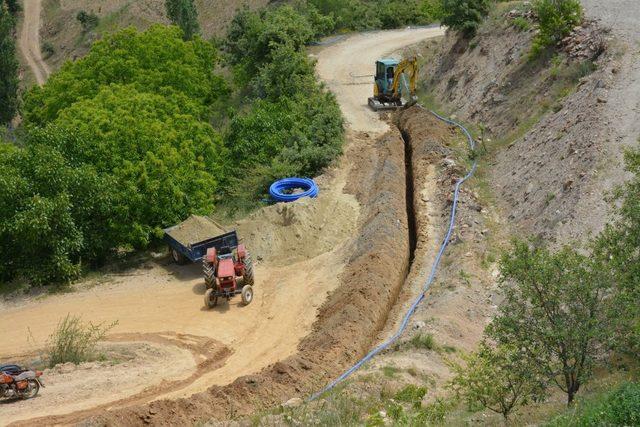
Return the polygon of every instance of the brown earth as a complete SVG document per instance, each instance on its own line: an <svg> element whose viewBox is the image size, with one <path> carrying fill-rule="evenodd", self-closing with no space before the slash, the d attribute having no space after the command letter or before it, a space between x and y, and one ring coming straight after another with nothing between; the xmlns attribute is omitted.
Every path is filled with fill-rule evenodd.
<svg viewBox="0 0 640 427"><path fill-rule="evenodd" d="M625 180L621 158L623 149L611 129L615 125L606 114L608 94L622 77L617 71L623 49L592 21L584 23L585 32L609 41L608 49L587 59L560 54L553 59L547 56L531 62L527 58L534 31L518 31L503 14L498 14L481 28L473 44L449 32L442 45L436 48L425 72L429 77L428 88L432 97L463 120L484 125L490 157L486 162L491 174L489 181L494 189L497 201L511 224L524 235L537 235L558 244L585 240L590 234L601 229L607 220L608 206L605 196L615 185Z"/></svg>

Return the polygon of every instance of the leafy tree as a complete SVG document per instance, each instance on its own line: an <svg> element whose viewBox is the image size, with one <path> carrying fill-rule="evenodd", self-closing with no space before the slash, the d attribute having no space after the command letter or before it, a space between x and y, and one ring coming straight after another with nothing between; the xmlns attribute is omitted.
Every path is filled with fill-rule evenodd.
<svg viewBox="0 0 640 427"><path fill-rule="evenodd" d="M75 169L70 167L62 155L55 149L42 145L32 145L24 149L8 146L0 151L0 250L6 254L12 254L0 266L0 280L10 280L18 276L26 277L34 284L45 284L50 281L63 282L76 277L80 271L80 258L85 246L94 243L87 240L78 226L78 220L82 213L89 215L96 212L92 198L102 199L110 189L106 183L94 180L95 172L89 168ZM96 234L102 232L108 238L108 226L102 224L100 230L95 230ZM81 201L86 201L87 205L81 205ZM76 199L78 193L82 199Z"/></svg>
<svg viewBox="0 0 640 427"><path fill-rule="evenodd" d="M501 345L493 347L484 342L476 352L464 357L465 367L457 364L452 365L454 376L450 383L450 387L468 404L471 410L486 409L501 414L507 422L512 412L532 401L538 401L544 397L546 388L544 377L535 365L523 363L518 349L510 345Z"/></svg>
<svg viewBox="0 0 640 427"><path fill-rule="evenodd" d="M611 331L611 323L607 315L607 297L610 286L609 279L596 262L570 248L565 248L555 253L541 248L530 248L525 242L515 242L511 253L506 253L500 261L501 289L505 298L498 315L487 328L486 334L500 345L511 345L523 351L522 366L539 366L554 383L567 394L568 404L572 402L581 385L590 378L596 357L601 349L607 345Z"/></svg>
<svg viewBox="0 0 640 427"><path fill-rule="evenodd" d="M256 74L262 65L273 60L272 53L282 46L288 46L295 51L301 51L305 45L313 39L315 32L309 21L292 7L285 5L278 8L260 12L252 12L246 9L242 11L235 17L230 26L225 44L225 50L228 54L231 64L236 66L241 83L245 83Z"/></svg>
<svg viewBox="0 0 640 427"><path fill-rule="evenodd" d="M462 33L466 37L473 37L484 18L488 15L490 4L488 0L443 0L443 11L442 24Z"/></svg>
<svg viewBox="0 0 640 427"><path fill-rule="evenodd" d="M160 95L139 92L132 86L112 85L103 88L94 98L77 102L60 113L59 117L46 128L54 136L47 139L47 143L55 147L76 165L92 165L99 173L108 175L114 182L117 196L115 200L120 219L115 226L119 244L135 247L145 247L151 238L159 233L161 228L180 221L192 213L209 213L213 208L213 200L225 155L221 139L207 122L199 120L199 105L182 94ZM65 134L76 134L78 138L67 138Z"/></svg>
<svg viewBox="0 0 640 427"><path fill-rule="evenodd" d="M617 199L621 202L616 220L607 226L595 241L593 258L599 262L599 268L609 276L613 283L615 301L611 306L611 317L616 320L616 343L619 349L635 355L640 351L640 254L637 249L640 245L640 151L635 150L627 153L625 157L627 168L633 174L633 178L617 191Z"/></svg>
<svg viewBox="0 0 640 427"><path fill-rule="evenodd" d="M14 29L14 19L0 2L0 124L6 124L10 123L16 113L18 106L18 97L17 95L19 83L18 74L18 63L15 52Z"/></svg>
<svg viewBox="0 0 640 427"><path fill-rule="evenodd" d="M27 93L24 108L24 117L27 124L41 126L55 119L60 112L77 101L94 97L103 86L113 84L131 84L137 91L164 94L179 92L207 107L213 105L219 97L227 93L228 89L223 79L215 74L216 54L213 47L199 38L186 42L182 40L180 28L155 25L143 32L139 32L133 28L128 28L108 36L94 44L90 52L83 58L77 61L65 63L59 72L51 76L42 88L36 87ZM205 119L207 111L203 107L201 117Z"/></svg>
<svg viewBox="0 0 640 427"><path fill-rule="evenodd" d="M198 20L197 10L192 0L166 0L165 3L167 14L172 23L181 28L184 34L184 40L191 40L194 36L200 32Z"/></svg>

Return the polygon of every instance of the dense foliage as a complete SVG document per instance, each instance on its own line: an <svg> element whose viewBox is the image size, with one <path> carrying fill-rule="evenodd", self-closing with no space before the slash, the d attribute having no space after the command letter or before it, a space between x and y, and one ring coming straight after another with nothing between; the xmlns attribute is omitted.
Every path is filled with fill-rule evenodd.
<svg viewBox="0 0 640 427"><path fill-rule="evenodd" d="M18 62L16 57L15 40L14 41L15 22L14 18L1 1L0 4L0 125L4 125L10 123L17 111L18 105L18 98L17 96L19 83L18 74Z"/></svg>
<svg viewBox="0 0 640 427"><path fill-rule="evenodd" d="M28 132L23 149L7 145L0 159L0 228L2 252L13 254L0 268L2 281L24 276L34 283L61 282L77 276L83 264L101 263L114 249L144 247L159 234L160 229L183 219L191 213L211 212L224 165L225 152L221 137L206 120L218 96L227 90L223 80L214 74L215 52L209 44L199 39L184 42L179 28L155 26L143 33L128 29L97 42L86 57L74 63L68 63L41 88L35 87L26 97L24 116Z"/></svg>
<svg viewBox="0 0 640 427"><path fill-rule="evenodd" d="M252 102L246 110L232 117L224 139L229 155L229 163L238 173L229 183L227 189L232 203L255 205L273 179L290 175L312 176L318 173L341 152L342 138L342 119L335 98L317 83L314 73L314 67L303 47L319 33L318 19L311 20L291 6L284 6L259 12L242 11L235 19L231 26L224 46L229 63L234 66L234 76L237 83L246 89Z"/></svg>
<svg viewBox="0 0 640 427"><path fill-rule="evenodd" d="M165 3L167 14L172 23L181 28L184 34L184 40L191 40L195 35L199 33L200 29L197 17L197 10L192 0L166 0Z"/></svg>
<svg viewBox="0 0 640 427"><path fill-rule="evenodd" d="M596 399L592 399L583 403L576 409L553 419L547 426L553 427L586 426L635 426L640 425L640 384L628 382L630 383L624 383L611 392L605 394Z"/></svg>
<svg viewBox="0 0 640 427"><path fill-rule="evenodd" d="M470 37L474 36L480 24L488 14L490 9L490 4L489 0L443 0L443 13L442 24L462 33L466 37Z"/></svg>

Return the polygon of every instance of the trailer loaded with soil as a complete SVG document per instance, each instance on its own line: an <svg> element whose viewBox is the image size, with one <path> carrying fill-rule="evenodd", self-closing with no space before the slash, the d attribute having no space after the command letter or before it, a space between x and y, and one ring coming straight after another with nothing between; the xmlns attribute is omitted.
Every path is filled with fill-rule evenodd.
<svg viewBox="0 0 640 427"><path fill-rule="evenodd" d="M212 220L206 217L193 215L183 222L165 230L165 240L168 244L172 258L178 263L183 264L189 262L202 262L204 279L207 290L204 298L205 306L211 308L217 305L220 298L228 300L239 294L244 305L248 305L253 299L254 274L252 261L249 254L244 245L239 243L236 230L227 231Z"/></svg>

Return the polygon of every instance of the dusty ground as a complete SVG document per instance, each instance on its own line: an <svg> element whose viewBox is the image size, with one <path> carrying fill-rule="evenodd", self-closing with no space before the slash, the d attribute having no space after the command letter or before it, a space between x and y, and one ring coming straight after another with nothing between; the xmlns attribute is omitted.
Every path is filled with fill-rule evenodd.
<svg viewBox="0 0 640 427"><path fill-rule="evenodd" d="M29 0L22 3L23 11L23 18L18 45L21 52L32 72L38 85L42 85L46 80L50 72L48 66L42 58L40 46L40 20L42 0Z"/></svg>
<svg viewBox="0 0 640 427"><path fill-rule="evenodd" d="M386 132L389 128L387 123L378 119L379 115L367 107L367 100L373 93L373 79L374 65L376 60L391 54L398 49L425 39L440 36L445 32L440 28L421 28L415 29L398 30L390 32L377 32L354 35L345 40L322 49L319 53L317 69L320 76L335 93L343 111L346 120L350 128L355 131L367 132L372 135Z"/></svg>
<svg viewBox="0 0 640 427"><path fill-rule="evenodd" d="M0 315L0 334L15 344L11 349L5 348L0 356L4 359L12 355L31 352L36 348L27 341L27 328L31 330L37 346L44 344L56 321L68 313L78 314L94 321L120 321L113 333L143 334L139 339L144 342L165 333L188 334L199 339L214 338L233 352L220 369L206 372L177 388L156 387L153 394L144 396L144 401L160 399L150 407L143 405L124 411L112 411L111 423L130 424L153 418L180 423L219 413L216 409L231 394L255 397L242 400L247 411L254 402L277 402L294 394L311 391L335 375L347 362L368 349L377 330L381 328L404 280L408 265L408 233L406 214L403 144L397 131L378 141L364 134L351 131L346 154L335 168L319 179L321 190L319 199L283 206L275 205L237 225L255 258L264 260L256 265L256 298L250 306L241 308L236 301L209 311L203 309L202 298L204 290L199 266L175 266L163 257L121 274L100 278L102 284L76 293L52 296L41 300L2 303ZM325 79L335 78L335 68L324 65L349 61L352 67L343 67L345 85L351 89L351 100L344 100L343 111L350 122L356 120L363 128L367 119L377 132L383 129L377 116L366 114L358 118L370 91L370 85L349 85L349 72L366 73L372 69L373 59L430 36L438 34L437 29L367 34L341 43L345 45L363 44L353 51L337 45L334 55L320 55L318 72ZM92 407L95 403L77 397L72 401L57 401L55 408L39 410L38 416ZM90 410L66 417L47 418L47 423L70 422L92 415ZM33 412L4 415L0 407L0 418L9 421L29 418ZM208 387L227 384L243 375L258 373L262 369L262 374L239 380L227 388ZM185 397L193 394L190 410L186 410L185 402L161 399ZM371 58L352 54L369 48ZM397 259L387 257L388 252L399 254ZM333 81L332 89L342 91Z"/></svg>

